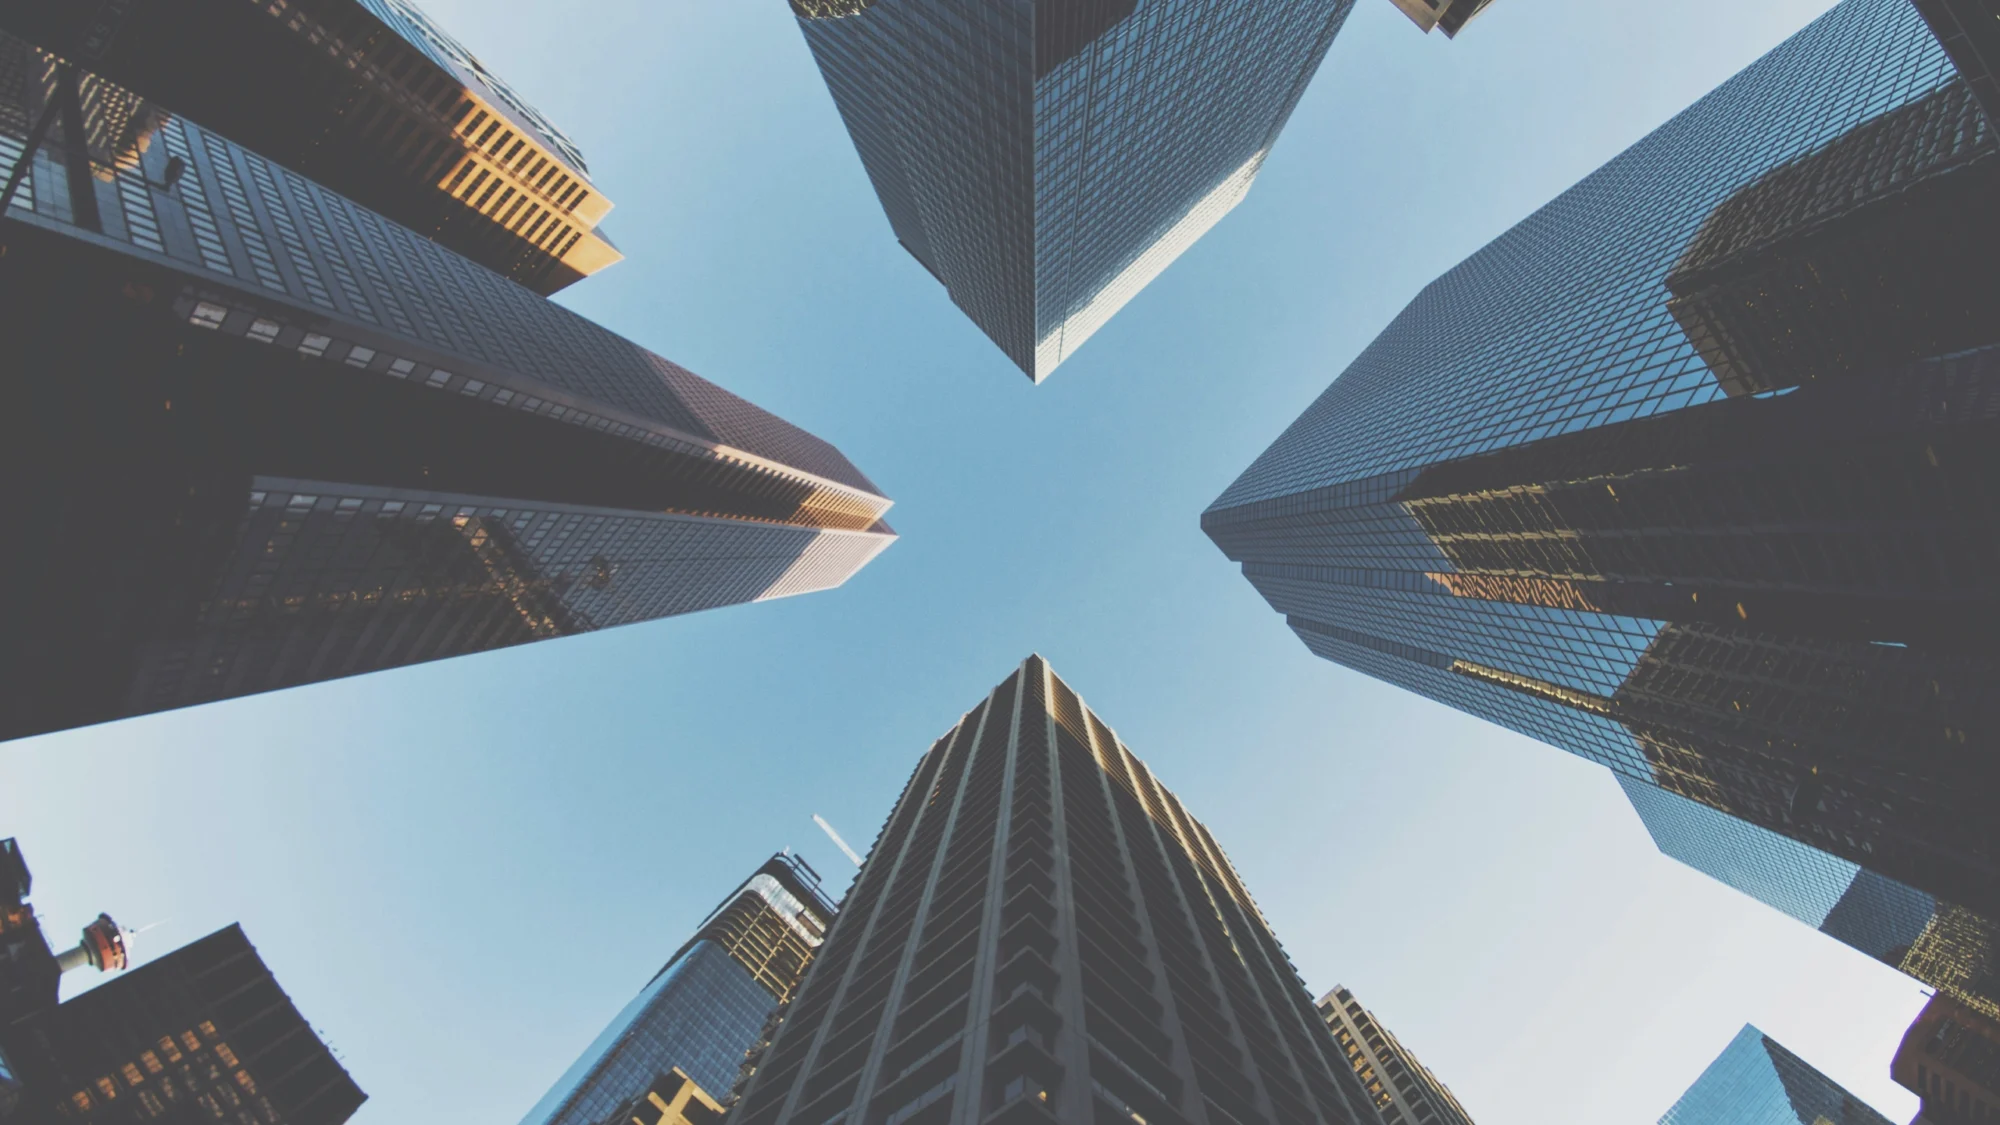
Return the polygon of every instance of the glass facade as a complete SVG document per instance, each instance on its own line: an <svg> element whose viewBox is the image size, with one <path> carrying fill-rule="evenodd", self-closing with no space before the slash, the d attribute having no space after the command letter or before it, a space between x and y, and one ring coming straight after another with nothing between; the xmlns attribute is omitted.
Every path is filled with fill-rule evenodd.
<svg viewBox="0 0 2000 1125"><path fill-rule="evenodd" d="M774 1009L795 992L834 917L834 907L819 894L816 873L789 855L776 857L733 893L595 1040L523 1120L523 1125L625 1125L617 1111L645 1095L677 1068L709 1096L720 1100L732 1087L748 1051L757 1044Z"/></svg>
<svg viewBox="0 0 2000 1125"><path fill-rule="evenodd" d="M823 1125L827 1123L1038 1125L1381 1125L1241 877L1208 831L1040 657L1030 657L922 757L843 905L842 918L730 1112L731 1125Z"/></svg>
<svg viewBox="0 0 2000 1125"><path fill-rule="evenodd" d="M1748 1025L1660 1120L1658 1125L1892 1125L1888 1120L1754 1027Z"/></svg>
<svg viewBox="0 0 2000 1125"><path fill-rule="evenodd" d="M1990 199L2000 183L1993 133L1947 54L1908 0L1848 0L1430 285L1204 514L1203 527L1314 653L1563 748L1987 917L2000 916L2000 784L1987 759L2000 738L2000 613L1988 562L2000 537L1991 497L2000 489L2000 284L1988 266L2000 243Z"/></svg>
<svg viewBox="0 0 2000 1125"><path fill-rule="evenodd" d="M14 167L37 124L52 119L7 210L9 300L0 315L14 357L13 408L0 415L7 479L45 482L17 511L5 587L10 664L27 670L0 689L0 739L840 584L895 538L882 518L890 502L833 446L291 171L17 40L0 36L0 166ZM165 188L169 159L183 171Z"/></svg>
<svg viewBox="0 0 2000 1125"><path fill-rule="evenodd" d="M1297 100L1346 17L1350 0L795 0L795 12L897 237L1017 366L1039 382L1244 197Z"/></svg>
<svg viewBox="0 0 2000 1125"><path fill-rule="evenodd" d="M0 31L9 32L193 120L409 229L423 231L454 252L545 295L620 260L622 256L595 228L612 206L590 182L581 152L565 135L408 0L289 0L221 5L194 0L104 5L66 0L16 0L0 9Z"/></svg>
<svg viewBox="0 0 2000 1125"><path fill-rule="evenodd" d="M1968 1006L2000 1018L2000 929L1979 915L1820 850L1653 785L1620 778L1627 795L1661 852L1947 993Z"/></svg>

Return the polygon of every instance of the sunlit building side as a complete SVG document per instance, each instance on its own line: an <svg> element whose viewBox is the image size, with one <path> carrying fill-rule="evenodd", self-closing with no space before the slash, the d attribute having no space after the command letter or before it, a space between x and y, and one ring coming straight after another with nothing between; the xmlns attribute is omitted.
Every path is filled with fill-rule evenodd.
<svg viewBox="0 0 2000 1125"><path fill-rule="evenodd" d="M578 146L409 0L273 0L265 3L174 0L106 4L91 0L14 0L0 8L0 28L202 125L532 290L549 294L622 258L596 227L612 205L593 183Z"/></svg>
<svg viewBox="0 0 2000 1125"><path fill-rule="evenodd" d="M721 1113L720 1099L732 1089L748 1052L756 1045L774 1011L794 996L837 913L819 889L819 876L801 859L784 853L771 859L726 899L590 1045L527 1115L521 1125L625 1125L628 1117L654 1115L673 1125L676 1114L692 1125L713 1125L704 1115Z"/></svg>
<svg viewBox="0 0 2000 1125"><path fill-rule="evenodd" d="M1345 987L1337 987L1319 1000L1319 1011L1386 1125L1473 1125L1472 1118L1447 1087L1365 1007Z"/></svg>
<svg viewBox="0 0 2000 1125"><path fill-rule="evenodd" d="M10 626L0 644L16 674L0 685L1 739L840 585L895 538L882 517L891 503L832 445L270 160L19 40L0 36L0 166L19 169L0 229L9 408L0 418L0 471L17 496L0 594Z"/></svg>

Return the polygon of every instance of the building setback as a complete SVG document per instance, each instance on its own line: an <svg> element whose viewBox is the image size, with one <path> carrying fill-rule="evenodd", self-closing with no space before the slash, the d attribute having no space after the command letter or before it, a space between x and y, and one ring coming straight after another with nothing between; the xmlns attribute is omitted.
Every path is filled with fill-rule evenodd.
<svg viewBox="0 0 2000 1125"><path fill-rule="evenodd" d="M1755 1027L1747 1025L1659 1121L1661 1125L1892 1125L1888 1120Z"/></svg>
<svg viewBox="0 0 2000 1125"><path fill-rule="evenodd" d="M1989 564L2000 544L2000 319L1995 319L2000 152L1971 92L1908 0L1848 0L1432 284L1204 514L1203 526L1313 652L1678 793L1990 918L2000 917L2000 779L1991 751L2000 741L2000 597Z"/></svg>
<svg viewBox="0 0 2000 1125"><path fill-rule="evenodd" d="M774 857L727 897L524 1118L523 1125L625 1125L629 1117L654 1114L675 1125L675 1114L688 1118L688 1125L705 1125L702 1115L732 1088L747 1053L757 1044L774 1009L792 998L837 912L819 889L819 877L802 859L786 854Z"/></svg>
<svg viewBox="0 0 2000 1125"><path fill-rule="evenodd" d="M1653 785L1621 777L1621 785L1661 852L1928 984L1975 1010L2000 1020L2000 929L1985 917L1810 846Z"/></svg>
<svg viewBox="0 0 2000 1125"><path fill-rule="evenodd" d="M923 756L857 878L820 956L729 1116L733 1125L817 1125L834 1120L902 1125L1139 1121L1155 1125L1375 1125L1376 1117L1273 935L1214 838L1038 657L1031 657Z"/></svg>
<svg viewBox="0 0 2000 1125"><path fill-rule="evenodd" d="M229 138L273 161L544 295L620 260L622 255L594 229L612 205L592 183L577 146L408 0L287 0L218 4L195 0L103 4L95 0L14 0L0 10L0 27Z"/></svg>
<svg viewBox="0 0 2000 1125"><path fill-rule="evenodd" d="M1337 987L1321 999L1318 1009L1382 1118L1384 1125L1474 1125L1470 1116L1449 1090L1405 1046L1343 987Z"/></svg>
<svg viewBox="0 0 2000 1125"><path fill-rule="evenodd" d="M1038 383L1242 199L1353 3L1347 0L790 0L796 16L901 245L947 288L952 300L1030 377Z"/></svg>
<svg viewBox="0 0 2000 1125"><path fill-rule="evenodd" d="M626 340L228 140L11 38L0 37L0 167L14 167L36 125L48 125L0 222L11 408L0 413L0 465L13 502L1 595L10 625L0 647L17 673L0 688L0 738L15 737L720 606L836 587L892 541L885 497L834 447Z"/></svg>

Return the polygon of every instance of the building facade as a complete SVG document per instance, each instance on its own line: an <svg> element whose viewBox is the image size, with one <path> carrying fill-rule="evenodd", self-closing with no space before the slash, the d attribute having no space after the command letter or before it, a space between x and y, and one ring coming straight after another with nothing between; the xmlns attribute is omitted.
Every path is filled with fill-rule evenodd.
<svg viewBox="0 0 2000 1125"><path fill-rule="evenodd" d="M2000 486L2000 284L1988 266L2000 236L1991 205L2000 155L1969 88L1908 0L1848 0L1432 284L1204 514L1203 527L1314 652L1772 830L1989 918L2000 917L2000 779L1991 751L2000 741L2000 601L1987 564L2000 538L1992 497Z"/></svg>
<svg viewBox="0 0 2000 1125"><path fill-rule="evenodd" d="M1493 0L1393 0L1397 7L1424 31L1441 30L1449 37L1454 37L1473 18L1491 4Z"/></svg>
<svg viewBox="0 0 2000 1125"><path fill-rule="evenodd" d="M1747 1025L1659 1121L1659 1125L1892 1125L1887 1119L1756 1028Z"/></svg>
<svg viewBox="0 0 2000 1125"><path fill-rule="evenodd" d="M28 900L33 880L15 840L0 840L0 1122L34 1125L75 1122L91 1125L194 1125L218 1121L251 1125L342 1125L367 1098L292 1003L239 927L231 926L59 1003L60 980L67 973L88 969L111 974L128 969L128 934L105 914L84 928L79 946L59 953L51 947Z"/></svg>
<svg viewBox="0 0 2000 1125"><path fill-rule="evenodd" d="M0 9L1 28L229 138L266 158L539 293L548 294L623 257L595 228L612 206L593 184L578 146L408 0L287 0L275 3L216 4L193 0L103 4L93 0L17 0Z"/></svg>
<svg viewBox="0 0 2000 1125"><path fill-rule="evenodd" d="M342 1125L367 1098L286 995L239 926L231 926L124 973L61 1004L55 1021L57 1052L68 1082L56 1092L56 1119L106 1125L149 1122L182 1125L219 1121L293 1125Z"/></svg>
<svg viewBox="0 0 2000 1125"><path fill-rule="evenodd" d="M1213 837L1039 657L1031 657L923 755L846 899L840 920L729 1118L736 1125L792 1125L867 1121L898 1125L1137 1122L1159 1125L1375 1125L1377 1118L1270 929Z"/></svg>
<svg viewBox="0 0 2000 1125"><path fill-rule="evenodd" d="M1405 1046L1343 987L1337 987L1319 1000L1319 1011L1386 1125L1473 1125L1472 1118L1452 1094Z"/></svg>
<svg viewBox="0 0 2000 1125"><path fill-rule="evenodd" d="M622 338L230 141L15 39L0 37L0 167L22 169L0 227L12 406L0 419L0 467L17 492L1 595L12 626L0 645L19 674L0 687L0 738L15 737L677 614L838 586L894 539L882 517L891 503L834 447Z"/></svg>
<svg viewBox="0 0 2000 1125"><path fill-rule="evenodd" d="M1928 984L1975 1010L2000 1020L2000 929L1985 917L1810 846L1653 785L1622 778L1620 784L1661 852Z"/></svg>
<svg viewBox="0 0 2000 1125"><path fill-rule="evenodd" d="M904 247L947 288L952 300L1027 374L1038 383L1244 197L1307 83L1346 17L1350 0L791 0L797 18L896 235Z"/></svg>
<svg viewBox="0 0 2000 1125"><path fill-rule="evenodd" d="M1915 1125L1973 1125L2000 1120L2000 1023L1989 1013L1975 1010L1944 995L1935 995L1906 1032L1892 1063L1891 1076L1897 1083L1919 1095L1923 1108Z"/></svg>
<svg viewBox="0 0 2000 1125"><path fill-rule="evenodd" d="M693 1125L712 1125L702 1119L733 1086L746 1053L757 1043L774 1008L792 999L837 912L819 889L819 876L802 860L786 853L772 858L723 902L523 1119L523 1125L621 1125L650 1106L671 1125L677 1113Z"/></svg>

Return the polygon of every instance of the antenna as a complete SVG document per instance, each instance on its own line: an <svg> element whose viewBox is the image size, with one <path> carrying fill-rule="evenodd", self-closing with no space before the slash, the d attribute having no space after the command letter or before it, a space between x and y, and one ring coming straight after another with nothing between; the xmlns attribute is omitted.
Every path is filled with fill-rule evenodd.
<svg viewBox="0 0 2000 1125"><path fill-rule="evenodd" d="M852 849L829 823L818 814L814 814L813 818L816 823L832 841L850 860L857 868L863 865L863 858Z"/></svg>

